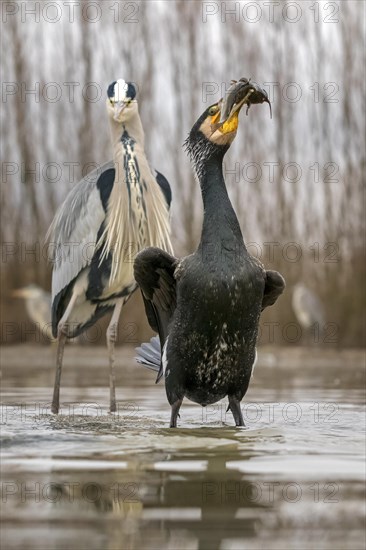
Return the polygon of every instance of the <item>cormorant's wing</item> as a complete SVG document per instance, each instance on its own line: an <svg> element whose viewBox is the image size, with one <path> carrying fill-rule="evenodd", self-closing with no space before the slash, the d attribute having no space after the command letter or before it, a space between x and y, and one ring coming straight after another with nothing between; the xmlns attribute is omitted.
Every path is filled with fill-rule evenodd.
<svg viewBox="0 0 366 550"><path fill-rule="evenodd" d="M145 249L137 255L134 264L134 277L141 289L145 307L146 314L151 328L159 334L160 342L162 351L168 335L168 327L171 319L176 307L176 281L174 274L179 259L158 248L151 247ZM159 381L163 373L162 363L156 380Z"/></svg>
<svg viewBox="0 0 366 550"><path fill-rule="evenodd" d="M285 286L285 281L281 274L277 271L267 270L265 278L265 286L263 298L262 303L262 311L267 307L273 305L277 300L284 290L286 285Z"/></svg>

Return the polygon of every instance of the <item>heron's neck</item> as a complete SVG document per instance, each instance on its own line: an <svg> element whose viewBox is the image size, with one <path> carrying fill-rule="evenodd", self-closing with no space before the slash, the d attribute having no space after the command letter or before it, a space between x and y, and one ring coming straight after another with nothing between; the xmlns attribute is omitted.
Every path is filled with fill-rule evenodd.
<svg viewBox="0 0 366 550"><path fill-rule="evenodd" d="M144 135L139 115L133 117L125 124L121 124L111 121L112 142L114 150L115 180L108 202L106 217L104 224L104 230L99 241L102 247L101 259L106 258L108 254L112 255L110 282L118 286L123 278L130 277L133 281L133 262L122 260L130 257L138 251L147 246L156 246L171 252L169 229L169 212L162 193L151 171L144 149Z"/></svg>
<svg viewBox="0 0 366 550"><path fill-rule="evenodd" d="M223 175L223 170L222 166L225 150L222 155L218 155L206 161L202 162L198 176L202 194L204 209L204 215L200 246L211 243L215 244L220 243L231 247L244 246L243 238L238 220L229 198Z"/></svg>
<svg viewBox="0 0 366 550"><path fill-rule="evenodd" d="M133 141L140 150L144 151L145 139L144 133L140 117L137 112L134 116L125 123L120 123L113 120L110 121L112 141L115 152L116 154L123 145L123 141L127 136Z"/></svg>
<svg viewBox="0 0 366 550"><path fill-rule="evenodd" d="M130 210L131 206L131 186L135 187L135 193L139 193L138 180L138 175L140 171L140 164L147 161L144 149L144 133L141 120L137 111L126 123L120 123L110 119L112 141L114 154L114 160L116 172L115 184L113 190L113 196L117 194L125 199L124 209Z"/></svg>

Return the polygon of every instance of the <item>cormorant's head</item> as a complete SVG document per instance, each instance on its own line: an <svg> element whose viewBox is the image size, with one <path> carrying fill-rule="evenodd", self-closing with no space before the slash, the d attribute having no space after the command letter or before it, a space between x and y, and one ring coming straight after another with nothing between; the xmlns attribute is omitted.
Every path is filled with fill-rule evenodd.
<svg viewBox="0 0 366 550"><path fill-rule="evenodd" d="M136 97L136 89L134 84L121 79L120 79L110 84L107 91L107 109L110 116L117 122L123 123L126 122L138 112L138 109Z"/></svg>
<svg viewBox="0 0 366 550"><path fill-rule="evenodd" d="M233 81L224 99L208 107L193 126L185 143L186 148L195 166L199 170L203 163L211 158L223 157L233 141L236 135L239 121L239 114L242 107L247 104L247 111L252 103L261 103L266 102L270 104L267 93L258 85L243 77L239 82Z"/></svg>
<svg viewBox="0 0 366 550"><path fill-rule="evenodd" d="M235 138L238 126L238 118L241 106L236 111L229 114L224 122L220 122L222 108L225 107L225 102L222 100L208 107L193 126L184 145L195 167L197 172L199 172L203 163L213 158L222 158Z"/></svg>
<svg viewBox="0 0 366 550"><path fill-rule="evenodd" d="M214 104L207 108L197 121L192 128L188 140L194 139L196 137L203 138L213 145L229 147L236 136L238 125L238 117L241 107L234 112L229 114L224 122L220 123L222 109L225 101L221 100L219 102Z"/></svg>

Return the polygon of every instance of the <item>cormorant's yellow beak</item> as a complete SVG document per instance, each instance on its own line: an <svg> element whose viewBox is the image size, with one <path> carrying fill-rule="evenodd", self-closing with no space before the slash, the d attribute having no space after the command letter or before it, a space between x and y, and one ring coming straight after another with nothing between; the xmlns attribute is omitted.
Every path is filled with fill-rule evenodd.
<svg viewBox="0 0 366 550"><path fill-rule="evenodd" d="M236 131L238 127L238 119L239 113L244 101L238 106L233 107L230 114L224 122L221 122L222 114L225 103L222 99L218 104L218 108L217 112L211 118L211 127L213 131L217 130L224 135L229 134Z"/></svg>
<svg viewBox="0 0 366 550"><path fill-rule="evenodd" d="M230 105L231 98L229 96L224 100L222 100L222 105L220 110L219 129L223 134L231 133L232 132L237 131L239 119L239 115L240 111L244 104L248 104L250 97L254 90L250 88L244 98L237 103Z"/></svg>
<svg viewBox="0 0 366 550"><path fill-rule="evenodd" d="M238 121L240 109L230 114L229 118L226 121L219 125L218 130L223 134L228 134L234 132L236 132L238 127Z"/></svg>
<svg viewBox="0 0 366 550"><path fill-rule="evenodd" d="M224 100L221 99L218 103L211 106L208 111L208 115L201 125L200 130L210 142L222 145L229 143L234 139L238 126L238 118L240 109L244 103L244 100L231 109L230 115L221 123L222 109L224 105Z"/></svg>

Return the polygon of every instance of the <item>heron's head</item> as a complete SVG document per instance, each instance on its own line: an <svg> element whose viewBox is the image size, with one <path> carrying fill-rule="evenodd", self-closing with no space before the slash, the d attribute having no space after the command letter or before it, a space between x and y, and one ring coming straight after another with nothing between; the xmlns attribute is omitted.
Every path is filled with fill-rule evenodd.
<svg viewBox="0 0 366 550"><path fill-rule="evenodd" d="M110 84L107 91L107 109L111 118L118 122L122 123L126 122L134 116L138 111L136 96L136 88L134 84L121 79L120 79Z"/></svg>

